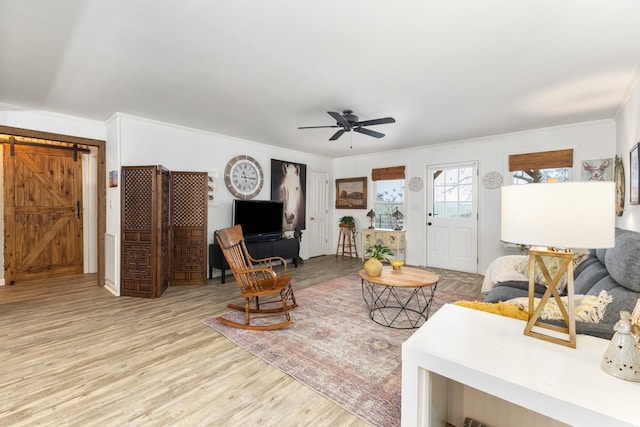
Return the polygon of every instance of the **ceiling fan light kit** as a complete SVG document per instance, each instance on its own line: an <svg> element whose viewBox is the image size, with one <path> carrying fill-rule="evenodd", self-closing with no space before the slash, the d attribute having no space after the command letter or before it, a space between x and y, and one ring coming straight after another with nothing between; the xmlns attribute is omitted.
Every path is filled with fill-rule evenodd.
<svg viewBox="0 0 640 427"><path fill-rule="evenodd" d="M357 115L353 114L353 110L344 110L342 114L335 112L327 112L330 116L336 120L336 125L324 126L316 126L298 127L298 129L329 128L341 128L329 138L329 141L333 141L338 139L346 132L356 132L376 138L381 138L385 136L385 134L365 128L369 126L384 124L395 123L395 118L390 117L361 121Z"/></svg>

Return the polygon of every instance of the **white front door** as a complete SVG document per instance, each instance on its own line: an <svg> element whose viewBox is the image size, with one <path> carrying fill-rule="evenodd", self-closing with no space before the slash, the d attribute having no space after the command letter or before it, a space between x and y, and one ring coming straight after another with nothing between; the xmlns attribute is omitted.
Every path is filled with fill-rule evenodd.
<svg viewBox="0 0 640 427"><path fill-rule="evenodd" d="M476 273L477 269L477 162L468 162L464 163L441 165L432 165L427 167L427 266Z"/></svg>
<svg viewBox="0 0 640 427"><path fill-rule="evenodd" d="M309 257L324 255L328 254L328 178L326 172L311 171L309 182L309 193L307 211L308 209L307 234L302 238L307 237L309 252Z"/></svg>

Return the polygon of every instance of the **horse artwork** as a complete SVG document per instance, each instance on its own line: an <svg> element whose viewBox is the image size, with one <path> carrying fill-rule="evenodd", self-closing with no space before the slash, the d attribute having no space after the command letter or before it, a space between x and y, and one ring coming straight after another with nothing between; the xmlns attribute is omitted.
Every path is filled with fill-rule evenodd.
<svg viewBox="0 0 640 427"><path fill-rule="evenodd" d="M287 231L302 230L306 229L306 207L305 203L306 187L306 165L278 160L271 159L271 200L282 201L284 205L283 214L283 228Z"/></svg>

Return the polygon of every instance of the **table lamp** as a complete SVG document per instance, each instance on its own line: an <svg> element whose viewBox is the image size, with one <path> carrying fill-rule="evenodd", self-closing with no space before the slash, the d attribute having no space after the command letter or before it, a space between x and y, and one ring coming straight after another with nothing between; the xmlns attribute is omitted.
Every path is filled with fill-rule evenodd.
<svg viewBox="0 0 640 427"><path fill-rule="evenodd" d="M584 181L583 182L543 183L506 186L502 187L501 220L501 241L512 243L531 245L529 263L529 318L524 333L531 336L575 348L576 343L574 293L573 280L573 249L582 248L609 248L614 246L615 232L615 193L613 181ZM538 322L543 307L552 297L556 300L562 314L566 327L562 327ZM537 307L534 307L534 289L536 264L544 275L547 288ZM560 258L560 266L555 276L551 277L542 257ZM561 302L557 287L557 283L567 273L567 307ZM550 335L532 329L536 327L557 332ZM566 338L558 337L566 334Z"/></svg>
<svg viewBox="0 0 640 427"><path fill-rule="evenodd" d="M367 213L367 217L369 217L370 221L370 226L367 228L372 229L374 229L375 228L373 224L374 219L376 215L373 209L372 209Z"/></svg>

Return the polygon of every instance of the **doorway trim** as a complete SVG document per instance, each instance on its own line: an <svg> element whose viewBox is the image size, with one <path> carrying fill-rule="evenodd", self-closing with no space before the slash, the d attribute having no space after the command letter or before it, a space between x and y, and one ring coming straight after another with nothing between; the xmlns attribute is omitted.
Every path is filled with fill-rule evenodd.
<svg viewBox="0 0 640 427"><path fill-rule="evenodd" d="M67 143L97 147L97 178L96 176L97 188L96 194L97 200L97 237L96 242L97 264L97 286L104 286L105 264L105 250L104 243L106 228L106 163L105 159L106 141L60 134L12 127L0 125L0 133L10 135L56 141Z"/></svg>

